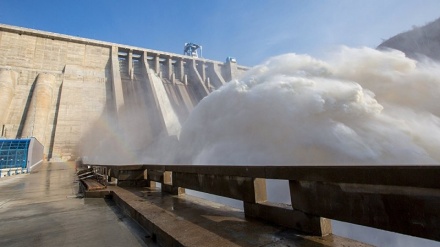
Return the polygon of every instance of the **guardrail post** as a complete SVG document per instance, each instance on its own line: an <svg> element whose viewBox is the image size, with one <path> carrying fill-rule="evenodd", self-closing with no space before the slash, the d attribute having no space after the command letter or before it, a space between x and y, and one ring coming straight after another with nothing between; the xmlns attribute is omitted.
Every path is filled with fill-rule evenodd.
<svg viewBox="0 0 440 247"><path fill-rule="evenodd" d="M153 182L162 182L162 191L176 195L184 193L184 188L244 201L245 217L255 217L278 225L296 229L305 233L321 236L331 234L331 219L367 226L428 239L440 241L440 232L438 227L440 220L440 186L438 182L440 175L440 166L306 166L270 166L264 167L248 166L244 167L228 166L187 166L132 165L128 166L111 166L101 172L113 178L122 186L149 186L142 183ZM288 180L292 205L268 202L267 200L265 179ZM2 169L0 176L4 176L9 169ZM146 175L143 169L150 167Z"/></svg>
<svg viewBox="0 0 440 247"><path fill-rule="evenodd" d="M267 200L266 181L266 179L260 178L254 178L254 190L253 192L255 196L255 203L268 201Z"/></svg>
<svg viewBox="0 0 440 247"><path fill-rule="evenodd" d="M148 171L149 173L148 169L145 169L144 172L144 180L146 180L145 185L145 187L152 188L156 188L156 182L150 179L148 175Z"/></svg>
<svg viewBox="0 0 440 247"><path fill-rule="evenodd" d="M298 205L304 204L302 196L305 194L303 189L299 181L294 180L290 180L289 183L290 193L293 210L297 215L298 219L296 221L295 228L302 231L315 235L324 236L332 233L331 220L329 219L307 213L302 210L298 209Z"/></svg>
<svg viewBox="0 0 440 247"><path fill-rule="evenodd" d="M162 179L163 179L161 183L162 183L161 188L162 192L166 192L170 194L177 195L183 194L185 193L185 189L180 187L174 186L173 185L173 179L172 172L170 171L164 171Z"/></svg>
<svg viewBox="0 0 440 247"><path fill-rule="evenodd" d="M265 219L266 218L263 211L260 210L260 204L258 203L263 203L267 201L266 180L262 178L253 178L253 190L249 192L249 193L253 194L252 199L251 201L243 201L245 215L246 217L259 218Z"/></svg>
<svg viewBox="0 0 440 247"><path fill-rule="evenodd" d="M275 203L267 202L266 183L265 179L256 178L254 181L254 201L244 201L244 209L246 217L250 217L257 218L283 226L296 229L306 233L320 236L324 236L331 233L331 224L330 220L321 217L308 214L290 207L291 206ZM291 197L295 194L291 192Z"/></svg>

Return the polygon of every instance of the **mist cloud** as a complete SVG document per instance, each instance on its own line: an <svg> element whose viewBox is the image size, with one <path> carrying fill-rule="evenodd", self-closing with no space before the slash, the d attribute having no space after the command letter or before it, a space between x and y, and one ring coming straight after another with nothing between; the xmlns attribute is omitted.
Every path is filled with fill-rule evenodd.
<svg viewBox="0 0 440 247"><path fill-rule="evenodd" d="M436 95L440 88L439 66L432 64L422 64L407 58L399 51L379 51L368 48L355 49L344 47L325 62L306 55L288 54L275 57L252 69L241 80L234 80L202 100L192 113L181 132L178 162L196 164L308 165L322 164L427 164L438 163L440 157L436 150L440 149L440 141L435 138L440 132L440 111L436 105Z"/></svg>

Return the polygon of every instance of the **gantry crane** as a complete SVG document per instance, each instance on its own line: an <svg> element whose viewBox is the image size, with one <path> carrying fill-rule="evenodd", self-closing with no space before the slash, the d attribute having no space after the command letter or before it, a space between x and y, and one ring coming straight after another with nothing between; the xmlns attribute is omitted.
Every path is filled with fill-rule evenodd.
<svg viewBox="0 0 440 247"><path fill-rule="evenodd" d="M202 57L202 46L197 44L191 43L185 43L184 48L184 55L186 55L194 57L199 57L198 54L197 50L200 50L200 57Z"/></svg>

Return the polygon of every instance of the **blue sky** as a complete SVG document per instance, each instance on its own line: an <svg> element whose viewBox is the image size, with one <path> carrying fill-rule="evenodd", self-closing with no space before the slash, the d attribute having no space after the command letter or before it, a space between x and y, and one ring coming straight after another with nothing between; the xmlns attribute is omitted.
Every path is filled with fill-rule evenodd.
<svg viewBox="0 0 440 247"><path fill-rule="evenodd" d="M353 0L264 0L155 0L118 1L114 0L78 0L72 1L46 0L0 0L0 23L89 38L182 54L184 42L194 42L203 46L203 54L205 58L222 61L228 56L235 56L240 64L251 66L260 63L272 56L289 52L304 54L320 57L342 45L357 47L363 46L376 47L381 41L403 31L410 30L413 25L421 26L440 17L440 0L371 0L367 1Z"/></svg>

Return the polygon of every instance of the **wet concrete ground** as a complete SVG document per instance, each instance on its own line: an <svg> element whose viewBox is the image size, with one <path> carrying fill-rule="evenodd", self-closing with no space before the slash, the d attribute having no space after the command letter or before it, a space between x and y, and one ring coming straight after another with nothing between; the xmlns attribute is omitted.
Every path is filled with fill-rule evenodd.
<svg viewBox="0 0 440 247"><path fill-rule="evenodd" d="M294 231L245 218L242 211L187 195L174 196L161 193L159 189L107 187L114 199L105 199L77 198L78 184L73 163L46 163L35 173L14 176L0 179L0 246L156 246L158 242L164 246L304 246L310 247L333 246L356 246L363 247L368 245L336 236L317 237L303 236Z"/></svg>
<svg viewBox="0 0 440 247"><path fill-rule="evenodd" d="M146 233L139 225L130 218L123 215L111 200L99 199L88 199L77 198L78 183L76 179L74 163L45 163L34 173L11 176L0 179L0 246L148 246L144 239Z"/></svg>
<svg viewBox="0 0 440 247"><path fill-rule="evenodd" d="M126 212L131 215L136 221L141 222L145 229L156 235L156 240L164 246L169 246L179 244L187 246L292 246L320 247L325 246L350 246L365 247L370 245L333 235L323 237L305 236L292 230L264 223L260 221L246 218L241 210L195 197L187 195L174 196L161 193L159 189L139 188L122 188L114 186L110 186L111 193L115 202Z"/></svg>

